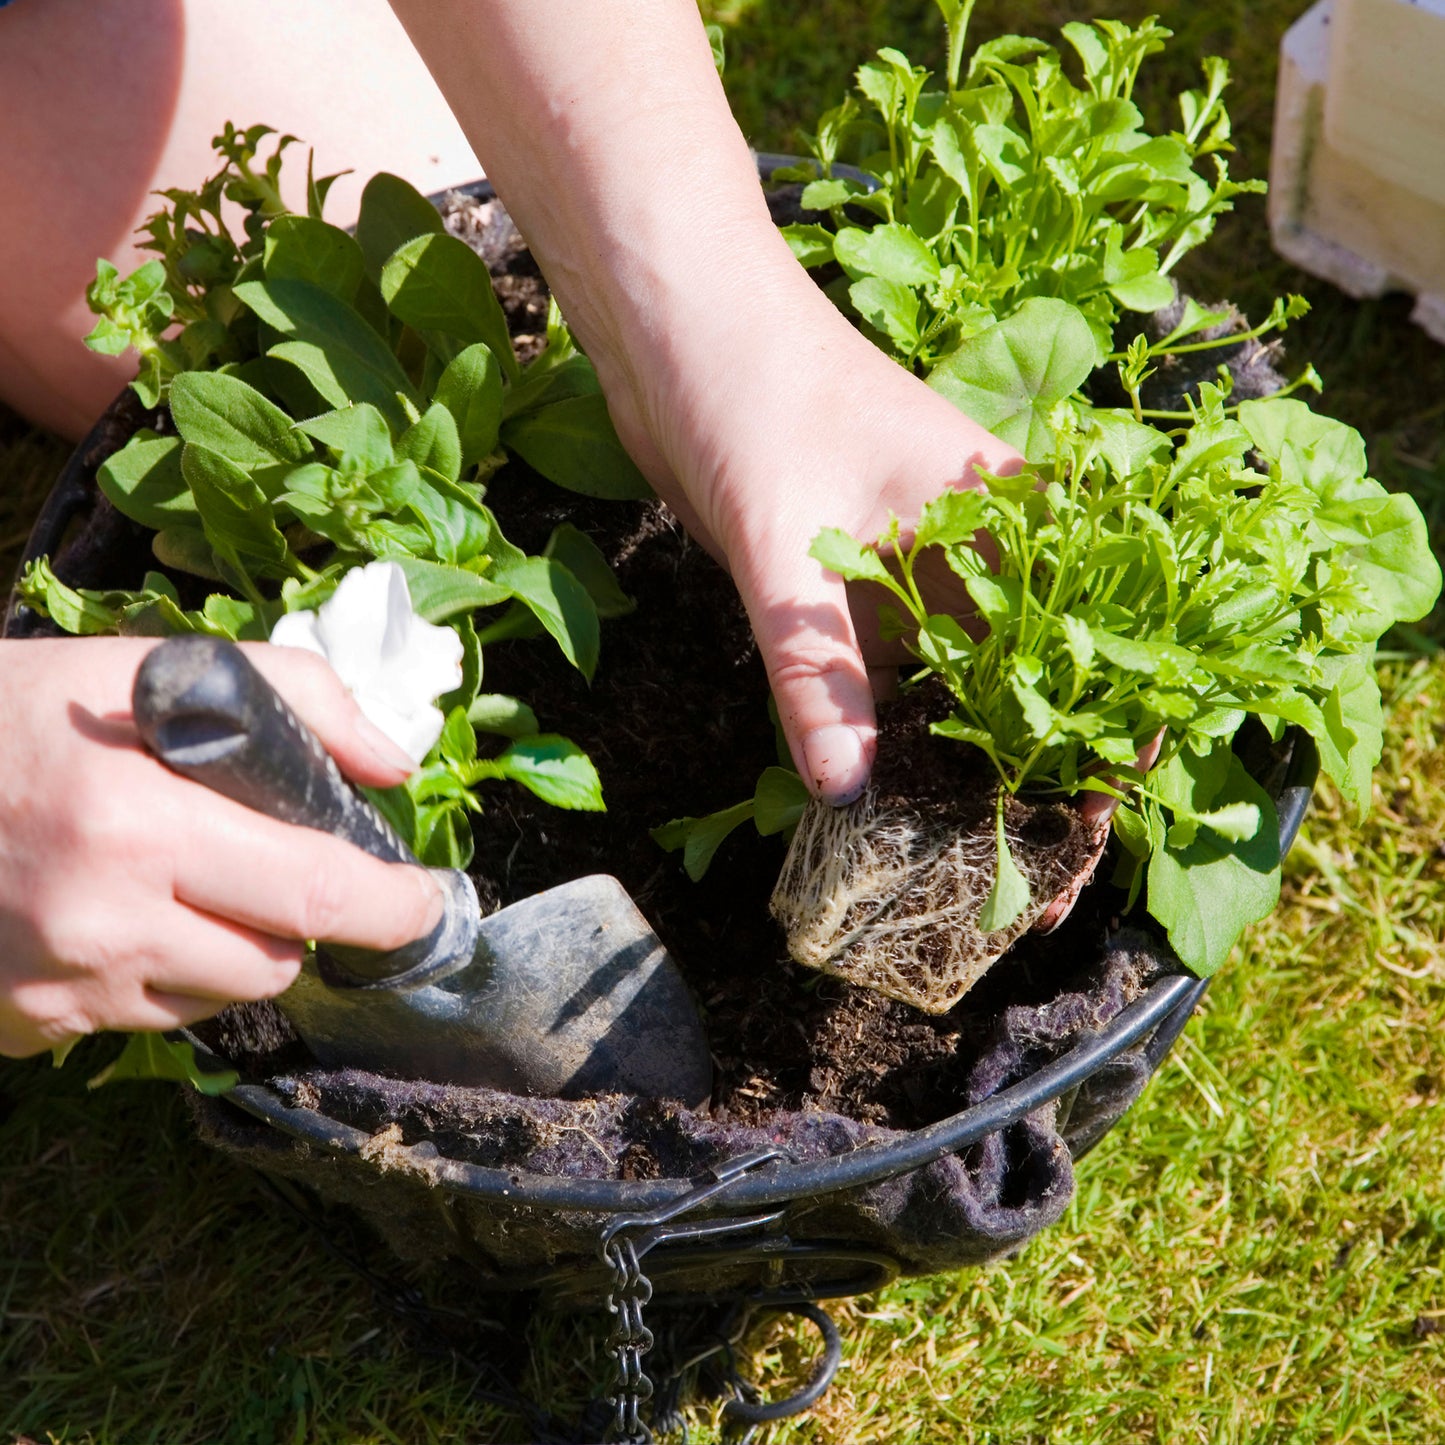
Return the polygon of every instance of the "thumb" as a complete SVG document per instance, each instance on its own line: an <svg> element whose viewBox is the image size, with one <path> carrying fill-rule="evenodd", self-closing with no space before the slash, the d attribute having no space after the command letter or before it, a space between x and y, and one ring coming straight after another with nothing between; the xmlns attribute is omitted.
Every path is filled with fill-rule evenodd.
<svg viewBox="0 0 1445 1445"><path fill-rule="evenodd" d="M849 611L845 583L807 555L807 541L797 547L774 531L743 552L748 564L736 578L768 673L782 726L796 767L811 792L828 804L840 806L856 799L866 787L876 749L876 722L872 690Z"/></svg>

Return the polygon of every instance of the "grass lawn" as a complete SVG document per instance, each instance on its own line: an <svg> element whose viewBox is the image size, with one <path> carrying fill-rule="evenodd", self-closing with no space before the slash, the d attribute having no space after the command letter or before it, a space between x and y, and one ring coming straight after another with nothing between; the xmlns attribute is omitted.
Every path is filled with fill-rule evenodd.
<svg viewBox="0 0 1445 1445"><path fill-rule="evenodd" d="M942 1441L996 1445L1254 1445L1258 1442L1442 1442L1445 1432L1445 663L1425 630L1383 666L1390 726L1372 817L1360 827L1323 788L1290 863L1280 910L1250 934L1140 1104L1080 1168L1079 1194L1065 1221L1012 1261L981 1271L904 1283L840 1309L846 1358L834 1390L808 1419L777 1428L775 1441ZM523 1428L475 1399L472 1374L450 1354L426 1350L250 1178L192 1142L179 1093L159 1084L87 1092L83 1080L116 1045L97 1039L61 1072L35 1060L0 1068L0 1439L78 1442L397 1442L518 1440ZM1277 292L1304 291L1316 308L1287 338L1295 359L1312 358L1328 383L1322 407L1365 431L1377 476L1415 494L1445 536L1445 354L1408 325L1404 301L1354 303L1284 265L1269 251L1261 200L1249 197L1184 279L1206 301L1226 295L1259 314ZM761 149L788 149L795 127L841 95L850 68L884 42L936 64L940 44L928 0L734 0L705 7L728 27L728 83L743 126ZM1129 20L1158 8L1180 38L1154 66L1147 106L1193 80L1197 56L1213 51L1232 59L1239 175L1266 174L1276 43L1303 3L1167 3L1107 10ZM606 1374L600 1329L590 1320L497 1317L476 1323L468 1347L549 1407L572 1410ZM65 448L0 414L0 544L7 568ZM746 1367L763 1385L791 1386L813 1342L791 1326L756 1335ZM983 1L977 30L1043 32L1088 13L1081 4ZM717 1439L717 1418L705 1407L691 1415L694 1440Z"/></svg>

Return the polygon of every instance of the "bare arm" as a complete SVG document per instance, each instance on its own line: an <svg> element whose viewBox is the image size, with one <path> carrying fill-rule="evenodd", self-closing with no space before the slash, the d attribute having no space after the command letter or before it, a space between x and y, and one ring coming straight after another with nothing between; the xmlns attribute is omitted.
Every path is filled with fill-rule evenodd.
<svg viewBox="0 0 1445 1445"><path fill-rule="evenodd" d="M754 624L797 764L813 789L834 802L857 795L865 783L875 739L872 690L843 585L806 556L812 537L825 525L876 536L894 510L906 521L945 486L972 484L972 466L1010 470L1017 456L861 338L814 286L770 223L746 142L731 118L693 0L391 0L595 363L621 436L655 485L697 537L731 570Z"/></svg>

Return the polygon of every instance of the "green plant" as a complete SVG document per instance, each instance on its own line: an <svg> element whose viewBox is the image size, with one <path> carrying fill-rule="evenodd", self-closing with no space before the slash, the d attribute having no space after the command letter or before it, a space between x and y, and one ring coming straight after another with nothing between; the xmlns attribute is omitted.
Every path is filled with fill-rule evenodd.
<svg viewBox="0 0 1445 1445"><path fill-rule="evenodd" d="M1154 311L1175 298L1171 274L1182 257L1204 241L1237 194L1264 190L1261 181L1231 181L1223 156L1229 149L1230 121L1222 99L1229 67L1217 57L1204 60L1204 88L1179 95L1180 130L1152 136L1132 96L1143 62L1163 49L1171 32L1150 18L1135 29L1114 20L1067 24L1061 33L1076 54L1082 85L1071 80L1060 52L1042 41L1013 34L977 47L964 70L964 48L974 0L936 0L949 32L944 89L929 89L933 76L890 47L857 71L857 94L823 115L808 140L817 164L791 173L811 180L802 194L803 206L828 213L829 223L787 227L794 253L810 268L836 262L846 274L831 289L837 302L861 319L884 347L925 375L963 342L1031 297L1056 297L1075 304L1088 320L1101 360L1110 352L1120 310ZM1207 156L1214 162L1212 180L1195 168ZM834 172L842 162L862 173Z"/></svg>
<svg viewBox="0 0 1445 1445"><path fill-rule="evenodd" d="M467 813L480 806L474 787L485 779L510 778L560 807L602 808L598 777L580 748L539 728L524 703L479 692L484 644L545 631L573 665L590 678L598 657L599 621L631 607L594 544L573 526L558 527L540 556L528 556L506 540L484 499L486 481L512 453L561 486L603 497L649 496L647 486L616 439L594 373L553 311L546 349L525 368L518 361L484 261L446 229L432 204L395 176L378 175L365 188L355 237L320 219L329 180L308 176L308 215L288 213L279 194L281 155L294 138L280 135L264 160L259 150L270 129L228 127L214 142L225 165L196 192L166 191L167 205L144 228L157 257L123 280L103 261L89 298L100 319L89 342L110 354L132 346L142 359L135 389L148 406L166 405L174 434L144 428L101 466L98 484L117 509L153 530L157 569L136 590L99 592L67 588L43 558L25 571L20 595L71 632L158 635L192 630L235 639L266 639L283 613L317 608L350 570L378 558L398 563L419 616L454 628L462 643L463 682L441 701L449 719L437 750L405 787L377 798L425 862L464 865L472 851ZM176 576L220 585L196 608L184 608ZM496 756L478 756L476 731L510 739ZM228 225L225 201L241 208L240 233Z"/></svg>
<svg viewBox="0 0 1445 1445"><path fill-rule="evenodd" d="M1355 431L1281 397L1244 403L1227 414L1225 389L1206 385L1193 423L1166 435L1124 411L1097 410L1068 399L1094 365L1087 327L1065 302L1038 300L978 338L954 380L983 395L998 383L991 339L1011 354L1049 357L1049 387L1028 427L1048 434L1018 477L987 477L984 490L947 492L927 507L910 539L895 525L871 547L834 530L820 534L811 553L835 573L885 587L897 604L882 610L884 625L950 693L953 712L932 731L979 749L999 776L997 870L978 925L985 932L1006 928L1029 902L1029 887L1012 862L1003 827L1004 799L1023 790L1066 795L1095 790L1122 799L1113 824L1123 850L1120 877L1134 899L1147 875L1149 907L1186 963L1204 975L1220 967L1243 926L1271 911L1279 892L1280 862L1273 805L1234 755L1230 741L1248 716L1277 736L1294 724L1315 740L1325 770L1361 814L1368 808L1383 726L1372 658L1377 640L1394 622L1423 618L1440 594L1440 575L1418 507L1368 478L1363 442ZM937 548L966 587L986 631L930 608L915 578L918 560ZM1142 747L1163 734L1159 764L1145 776L1134 765ZM998 559L992 572L973 543L981 530L991 537Z"/></svg>

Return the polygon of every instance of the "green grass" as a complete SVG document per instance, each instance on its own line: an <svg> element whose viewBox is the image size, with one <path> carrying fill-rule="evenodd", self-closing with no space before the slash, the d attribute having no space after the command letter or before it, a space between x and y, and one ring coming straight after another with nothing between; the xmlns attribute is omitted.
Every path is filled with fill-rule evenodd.
<svg viewBox="0 0 1445 1445"><path fill-rule="evenodd" d="M1387 667L1391 730L1372 817L1359 827L1324 790L1291 862L1282 907L1240 950L1143 1101L1080 1168L1079 1195L1065 1221L1011 1261L986 1270L901 1284L843 1310L846 1359L835 1388L811 1418L775 1430L778 1442L944 1441L974 1445L1230 1445L1445 1441L1445 742L1445 658L1428 656ZM518 1439L522 1429L469 1399L468 1374L448 1357L420 1352L369 1291L244 1175L191 1140L180 1095L160 1085L85 1092L83 1080L114 1045L99 1040L60 1073L35 1060L0 1069L0 1434L70 1442L411 1442ZM1227 295L1258 312L1276 292L1303 290L1316 310L1289 333L1294 356L1313 358L1329 383L1323 406L1365 431L1377 475L1413 492L1445 533L1445 355L1407 323L1405 302L1354 303L1289 268L1269 251L1261 202L1247 199L1186 279L1207 300ZM838 97L850 68L881 42L936 61L938 40L926 0L739 0L707 7L729 25L728 84L747 133L764 149L791 146L792 128ZM1158 6L1181 38L1155 68L1148 104L1193 79L1197 55L1216 49L1232 59L1240 175L1265 173L1276 42L1300 3L1187 5ZM573 1408L604 1373L600 1325L576 1319L520 1321L483 1313L467 1346L545 1404ZM13 549L65 448L0 417L0 548ZM785 1389L807 1370L809 1331L785 1326L754 1338L747 1366L766 1387ZM979 7L978 33L1043 30L1088 13L1082 5L987 2ZM694 1439L716 1439L714 1411L694 1413ZM1137 19L1147 7L1129 4L1107 12Z"/></svg>

